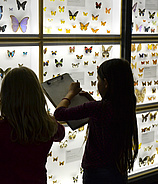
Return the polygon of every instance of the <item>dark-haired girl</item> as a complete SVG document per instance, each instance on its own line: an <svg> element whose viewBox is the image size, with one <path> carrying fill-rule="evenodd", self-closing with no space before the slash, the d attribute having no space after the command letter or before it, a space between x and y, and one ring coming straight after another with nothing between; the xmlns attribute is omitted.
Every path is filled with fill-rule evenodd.
<svg viewBox="0 0 158 184"><path fill-rule="evenodd" d="M122 184L127 182L127 172L133 170L134 161L137 155L138 151L138 136L137 132L136 109L136 99L134 93L133 77L130 65L126 60L120 59L112 59L102 63L98 70L98 89L102 99L101 101L92 101L76 107L68 108L72 98L76 95L81 91L80 84L79 82L70 84L69 91L63 100L59 104L56 109L54 115L57 120L62 121L80 119L88 117L91 119L88 123L88 137L82 162L82 166L84 170L83 179L83 184ZM81 93L87 95L87 93Z"/></svg>
<svg viewBox="0 0 158 184"><path fill-rule="evenodd" d="M31 69L24 67L20 67L12 70L6 75L2 82L1 90L0 95L1 102L0 107L1 112L2 120L0 120L0 183L5 184L46 184L46 170L45 166L47 159L47 155L54 141L57 142L61 141L65 135L65 131L63 126L59 124L56 120L47 113L46 106L46 102L41 86L35 73Z"/></svg>

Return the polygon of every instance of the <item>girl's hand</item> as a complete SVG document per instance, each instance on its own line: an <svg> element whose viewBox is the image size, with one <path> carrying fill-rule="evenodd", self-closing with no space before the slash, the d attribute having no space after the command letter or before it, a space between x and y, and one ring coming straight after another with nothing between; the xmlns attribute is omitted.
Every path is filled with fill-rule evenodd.
<svg viewBox="0 0 158 184"><path fill-rule="evenodd" d="M69 87L69 89L68 93L72 98L78 94L82 89L81 87L80 89L80 83L78 82L72 82Z"/></svg>

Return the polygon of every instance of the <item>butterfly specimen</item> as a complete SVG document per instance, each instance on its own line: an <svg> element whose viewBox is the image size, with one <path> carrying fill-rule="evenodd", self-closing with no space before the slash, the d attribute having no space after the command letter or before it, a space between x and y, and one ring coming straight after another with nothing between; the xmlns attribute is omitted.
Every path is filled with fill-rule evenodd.
<svg viewBox="0 0 158 184"><path fill-rule="evenodd" d="M64 12L65 7L63 6L64 7L59 6L58 9L59 7L59 11L60 13Z"/></svg>
<svg viewBox="0 0 158 184"><path fill-rule="evenodd" d="M154 51L155 49L156 51L157 47L158 44L152 44L153 48Z"/></svg>
<svg viewBox="0 0 158 184"><path fill-rule="evenodd" d="M158 79L156 82L154 79L154 85L158 84Z"/></svg>
<svg viewBox="0 0 158 184"><path fill-rule="evenodd" d="M154 159L156 154L153 154L151 157L147 156L144 157L144 159L140 158L139 159L139 164L140 168L142 164L144 167L147 163L149 166L150 162L152 165L154 163Z"/></svg>
<svg viewBox="0 0 158 184"><path fill-rule="evenodd" d="M81 166L80 168L80 174L84 173L83 172L83 168Z"/></svg>
<svg viewBox="0 0 158 184"><path fill-rule="evenodd" d="M145 10L146 9L141 10L139 7L139 16L144 16Z"/></svg>
<svg viewBox="0 0 158 184"><path fill-rule="evenodd" d="M79 133L80 132L84 130L84 126L83 126L79 128L78 129Z"/></svg>
<svg viewBox="0 0 158 184"><path fill-rule="evenodd" d="M77 138L76 137L77 131L71 132L70 130L68 134L70 140Z"/></svg>
<svg viewBox="0 0 158 184"><path fill-rule="evenodd" d="M152 82L153 81L149 81L147 82L149 87L150 85L151 87Z"/></svg>
<svg viewBox="0 0 158 184"><path fill-rule="evenodd" d="M140 43L137 47L137 51L139 52L142 48L142 45Z"/></svg>
<svg viewBox="0 0 158 184"><path fill-rule="evenodd" d="M73 15L72 13L69 9L69 19L72 20L76 20L76 17L79 11L76 11Z"/></svg>
<svg viewBox="0 0 158 184"><path fill-rule="evenodd" d="M64 161L60 162L59 160L59 166L60 166L64 165Z"/></svg>
<svg viewBox="0 0 158 184"><path fill-rule="evenodd" d="M23 33L25 33L27 29L27 25L29 17L25 17L19 22L17 18L15 16L11 15L10 16L12 23L12 28L13 32L17 32L19 28L20 28Z"/></svg>
<svg viewBox="0 0 158 184"><path fill-rule="evenodd" d="M131 59L134 60L135 60L136 56L135 54L135 56L131 56Z"/></svg>
<svg viewBox="0 0 158 184"><path fill-rule="evenodd" d="M107 30L107 33L110 33L110 30Z"/></svg>
<svg viewBox="0 0 158 184"><path fill-rule="evenodd" d="M84 25L81 21L80 23L80 28L83 32L83 30L86 31L88 27L89 23L89 22Z"/></svg>
<svg viewBox="0 0 158 184"><path fill-rule="evenodd" d="M148 99L149 101L157 99L156 98L156 96L150 96L152 97L148 97Z"/></svg>
<svg viewBox="0 0 158 184"><path fill-rule="evenodd" d="M14 49L11 53L8 49L7 51L8 57L13 57L15 53L15 51Z"/></svg>
<svg viewBox="0 0 158 184"><path fill-rule="evenodd" d="M141 103L143 103L145 96L146 92L146 88L144 88L140 91L137 89L135 89L135 93L137 101L137 103L143 102Z"/></svg>
<svg viewBox="0 0 158 184"><path fill-rule="evenodd" d="M94 64L96 64L96 60L91 62Z"/></svg>
<svg viewBox="0 0 158 184"><path fill-rule="evenodd" d="M96 86L96 81L91 81L91 86Z"/></svg>
<svg viewBox="0 0 158 184"><path fill-rule="evenodd" d="M83 57L83 55L79 56L80 55L76 55L77 59L82 59Z"/></svg>
<svg viewBox="0 0 158 184"><path fill-rule="evenodd" d="M20 6L24 11L25 9L25 8L27 1L25 1L21 3L19 2L21 1L17 0L17 4L18 10L20 10Z"/></svg>
<svg viewBox="0 0 158 184"><path fill-rule="evenodd" d="M148 50L152 50L152 44L148 44Z"/></svg>
<svg viewBox="0 0 158 184"><path fill-rule="evenodd" d="M83 12L83 15L86 16L88 15L88 12Z"/></svg>
<svg viewBox="0 0 158 184"><path fill-rule="evenodd" d="M43 66L48 66L49 62L49 61L48 59L45 63L43 60Z"/></svg>
<svg viewBox="0 0 158 184"><path fill-rule="evenodd" d="M46 47L43 51L44 55L45 54L47 53L47 49Z"/></svg>
<svg viewBox="0 0 158 184"><path fill-rule="evenodd" d="M149 17L150 19L154 19L154 16L156 12L151 13L149 10Z"/></svg>
<svg viewBox="0 0 158 184"><path fill-rule="evenodd" d="M52 151L48 153L47 156L48 158L50 156L51 158L52 154Z"/></svg>
<svg viewBox="0 0 158 184"><path fill-rule="evenodd" d="M138 80L136 81L134 81L134 86L138 86Z"/></svg>
<svg viewBox="0 0 158 184"><path fill-rule="evenodd" d="M144 31L147 32L149 31L150 27L151 26L148 27L144 26Z"/></svg>
<svg viewBox="0 0 158 184"><path fill-rule="evenodd" d="M47 7L44 7L43 10L46 11Z"/></svg>
<svg viewBox="0 0 158 184"><path fill-rule="evenodd" d="M143 75L144 74L138 74L138 75L140 79Z"/></svg>
<svg viewBox="0 0 158 184"><path fill-rule="evenodd" d="M154 65L158 64L157 63L157 58L156 60L152 60Z"/></svg>
<svg viewBox="0 0 158 184"><path fill-rule="evenodd" d="M69 47L69 51L70 53L75 52L75 46L71 47Z"/></svg>
<svg viewBox="0 0 158 184"><path fill-rule="evenodd" d="M135 44L131 44L131 50L132 52L136 50Z"/></svg>
<svg viewBox="0 0 158 184"><path fill-rule="evenodd" d="M46 76L47 74L47 72L46 72L42 75Z"/></svg>
<svg viewBox="0 0 158 184"><path fill-rule="evenodd" d="M150 146L146 147L145 146L144 151L150 151L152 149L153 145Z"/></svg>
<svg viewBox="0 0 158 184"><path fill-rule="evenodd" d="M58 28L58 31L62 31L62 28Z"/></svg>
<svg viewBox="0 0 158 184"><path fill-rule="evenodd" d="M70 33L70 29L66 29L66 33Z"/></svg>
<svg viewBox="0 0 158 184"><path fill-rule="evenodd" d="M142 86L146 86L146 80L144 83L142 80Z"/></svg>
<svg viewBox="0 0 158 184"><path fill-rule="evenodd" d="M58 157L53 157L53 162L58 161Z"/></svg>
<svg viewBox="0 0 158 184"><path fill-rule="evenodd" d="M137 1L132 7L133 12L135 12L137 7Z"/></svg>
<svg viewBox="0 0 158 184"><path fill-rule="evenodd" d="M100 29L96 29L92 28L91 29L93 33L97 33L99 30Z"/></svg>
<svg viewBox="0 0 158 184"><path fill-rule="evenodd" d="M57 55L57 51L51 51L52 55Z"/></svg>
<svg viewBox="0 0 158 184"><path fill-rule="evenodd" d="M54 20L52 19L48 19L49 22L52 22Z"/></svg>
<svg viewBox="0 0 158 184"><path fill-rule="evenodd" d="M143 72L144 68L139 68L139 71L140 73Z"/></svg>
<svg viewBox="0 0 158 184"><path fill-rule="evenodd" d="M2 80L5 74L6 75L11 69L12 68L6 68L8 69L4 70L1 68L0 69L0 75Z"/></svg>
<svg viewBox="0 0 158 184"><path fill-rule="evenodd" d="M19 67L22 67L24 65L22 64L18 64Z"/></svg>
<svg viewBox="0 0 158 184"><path fill-rule="evenodd" d="M139 31L140 33L142 29L142 25L138 26L138 24L136 24L136 31L140 30Z"/></svg>
<svg viewBox="0 0 158 184"><path fill-rule="evenodd" d="M89 94L92 95L93 95L94 91L89 91Z"/></svg>
<svg viewBox="0 0 158 184"><path fill-rule="evenodd" d="M151 33L154 33L155 31L156 30L151 28Z"/></svg>
<svg viewBox="0 0 158 184"><path fill-rule="evenodd" d="M142 122L146 122L147 120L147 118L150 113L150 112L146 114L144 114L146 115L142 114Z"/></svg>
<svg viewBox="0 0 158 184"><path fill-rule="evenodd" d="M85 62L87 61L84 61L84 65L88 65L88 60L87 62Z"/></svg>
<svg viewBox="0 0 158 184"><path fill-rule="evenodd" d="M103 58L107 57L108 59L109 55L109 52L112 48L114 46L109 46L105 51L105 48L102 44L102 56Z"/></svg>
<svg viewBox="0 0 158 184"><path fill-rule="evenodd" d="M61 24L64 24L66 22L63 20L61 20Z"/></svg>
<svg viewBox="0 0 158 184"><path fill-rule="evenodd" d="M105 22L101 21L101 26L105 26L106 22L105 20Z"/></svg>
<svg viewBox="0 0 158 184"><path fill-rule="evenodd" d="M60 149L61 148L66 148L67 146L67 140L63 141L65 142L59 142Z"/></svg>
<svg viewBox="0 0 158 184"><path fill-rule="evenodd" d="M63 58L59 61L56 59L55 58L56 67L62 67L63 66L62 62L63 64Z"/></svg>
<svg viewBox="0 0 158 184"><path fill-rule="evenodd" d="M155 25L156 25L157 21L152 21L152 24Z"/></svg>
<svg viewBox="0 0 158 184"><path fill-rule="evenodd" d="M96 9L100 9L102 4L100 1L100 3L96 2Z"/></svg>
<svg viewBox="0 0 158 184"><path fill-rule="evenodd" d="M49 177L50 180L52 177L52 175L47 177Z"/></svg>
<svg viewBox="0 0 158 184"><path fill-rule="evenodd" d="M156 93L156 88L152 88L152 93Z"/></svg>
<svg viewBox="0 0 158 184"><path fill-rule="evenodd" d="M78 68L80 63L75 63L77 64L72 63L72 67L74 68Z"/></svg>
<svg viewBox="0 0 158 184"><path fill-rule="evenodd" d="M111 14L110 13L111 8L107 9L109 8L106 8L105 11L107 14Z"/></svg>
<svg viewBox="0 0 158 184"><path fill-rule="evenodd" d="M92 20L98 20L99 15L94 16L92 13Z"/></svg>
<svg viewBox="0 0 158 184"><path fill-rule="evenodd" d="M76 28L76 25L72 25L73 28Z"/></svg>
<svg viewBox="0 0 158 184"><path fill-rule="evenodd" d="M94 72L95 71L91 72L88 72L89 76L93 76Z"/></svg>
<svg viewBox="0 0 158 184"><path fill-rule="evenodd" d="M23 52L23 56L26 56L27 54L27 52Z"/></svg>
<svg viewBox="0 0 158 184"><path fill-rule="evenodd" d="M150 113L150 121L153 120L157 119L156 118L157 112L153 113L155 114Z"/></svg>
<svg viewBox="0 0 158 184"><path fill-rule="evenodd" d="M95 56L99 56L99 52L95 52Z"/></svg>
<svg viewBox="0 0 158 184"><path fill-rule="evenodd" d="M87 52L91 53L92 51L92 46L89 48L85 46L85 53L89 53Z"/></svg>
<svg viewBox="0 0 158 184"><path fill-rule="evenodd" d="M5 26L0 26L0 32L5 32L5 30L7 26L8 25L3 25Z"/></svg>
<svg viewBox="0 0 158 184"><path fill-rule="evenodd" d="M3 13L2 15L3 12L3 6L0 6L0 21L2 18Z"/></svg>
<svg viewBox="0 0 158 184"><path fill-rule="evenodd" d="M56 15L56 11L52 12L54 11L51 11L51 15L55 16Z"/></svg>
<svg viewBox="0 0 158 184"><path fill-rule="evenodd" d="M74 177L73 176L73 181L74 183L78 182L78 176Z"/></svg>

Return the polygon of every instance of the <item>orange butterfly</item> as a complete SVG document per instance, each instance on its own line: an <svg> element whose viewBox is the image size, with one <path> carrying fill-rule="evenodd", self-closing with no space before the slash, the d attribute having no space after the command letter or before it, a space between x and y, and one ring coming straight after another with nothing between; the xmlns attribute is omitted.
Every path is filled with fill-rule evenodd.
<svg viewBox="0 0 158 184"><path fill-rule="evenodd" d="M98 20L99 15L94 16L92 13L92 20Z"/></svg>
<svg viewBox="0 0 158 184"><path fill-rule="evenodd" d="M107 33L110 33L110 30L107 30Z"/></svg>
<svg viewBox="0 0 158 184"><path fill-rule="evenodd" d="M143 72L144 68L139 68L139 72Z"/></svg>
<svg viewBox="0 0 158 184"><path fill-rule="evenodd" d="M157 58L156 60L153 60L153 64L155 64L156 66L157 62Z"/></svg>
<svg viewBox="0 0 158 184"><path fill-rule="evenodd" d="M83 30L86 31L88 27L89 23L89 22L86 24L84 25L81 21L80 24L80 28L83 32Z"/></svg>
<svg viewBox="0 0 158 184"><path fill-rule="evenodd" d="M93 33L98 33L96 32L100 30L99 29L95 29L91 28L91 29Z"/></svg>
<svg viewBox="0 0 158 184"><path fill-rule="evenodd" d="M66 29L66 33L70 33L70 29Z"/></svg>
<svg viewBox="0 0 158 184"><path fill-rule="evenodd" d="M109 14L110 14L110 12L111 8L107 9L107 7L105 12Z"/></svg>
<svg viewBox="0 0 158 184"><path fill-rule="evenodd" d="M64 165L64 160L63 162L59 162L59 166Z"/></svg>
<svg viewBox="0 0 158 184"><path fill-rule="evenodd" d="M76 28L76 25L72 25L73 28Z"/></svg>
<svg viewBox="0 0 158 184"><path fill-rule="evenodd" d="M105 26L106 22L101 21L101 26Z"/></svg>
<svg viewBox="0 0 158 184"><path fill-rule="evenodd" d="M99 51L98 53L96 53L98 52L95 52L95 56L99 56Z"/></svg>

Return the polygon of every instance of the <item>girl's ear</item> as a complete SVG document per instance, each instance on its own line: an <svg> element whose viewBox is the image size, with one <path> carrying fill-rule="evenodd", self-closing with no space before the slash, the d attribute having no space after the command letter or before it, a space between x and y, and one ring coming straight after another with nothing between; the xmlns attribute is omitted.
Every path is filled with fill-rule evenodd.
<svg viewBox="0 0 158 184"><path fill-rule="evenodd" d="M105 89L106 88L108 87L108 83L106 78L104 78Z"/></svg>

